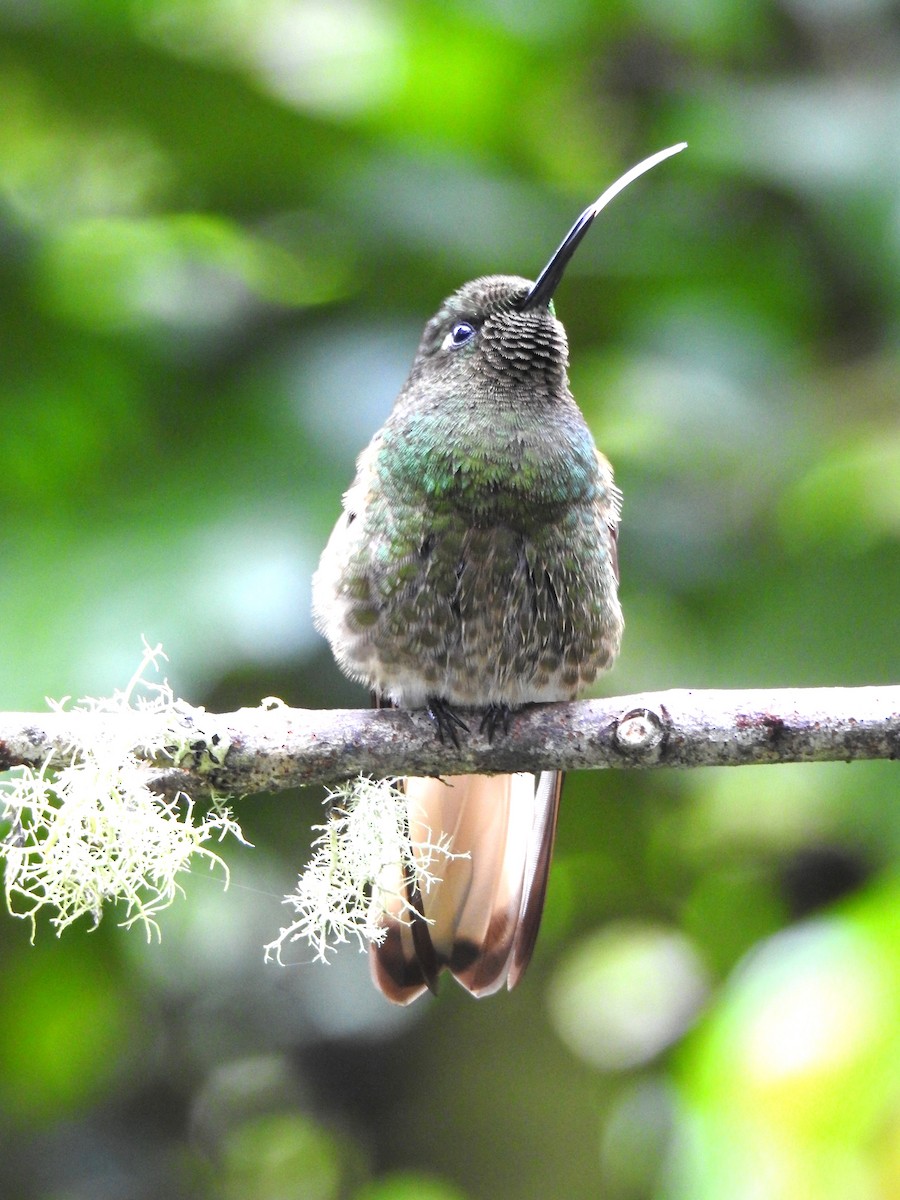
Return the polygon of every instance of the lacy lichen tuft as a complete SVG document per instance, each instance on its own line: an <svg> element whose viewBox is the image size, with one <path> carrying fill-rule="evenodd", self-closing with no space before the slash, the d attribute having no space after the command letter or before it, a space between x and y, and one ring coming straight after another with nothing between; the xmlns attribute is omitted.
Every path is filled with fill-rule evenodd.
<svg viewBox="0 0 900 1200"><path fill-rule="evenodd" d="M433 842L416 838L415 849L409 835L406 796L393 779L375 780L362 776L331 791L326 799L329 809L326 823L312 827L319 834L313 843L313 857L298 880L297 889L283 901L294 908L296 917L266 949L266 959L274 958L281 963L285 945L304 939L313 949L315 959L324 962L337 945L356 938L361 949L382 941L386 933L381 919L387 911L402 920L414 914L401 885L405 878L425 893L439 881L439 865L455 857L446 835Z"/></svg>
<svg viewBox="0 0 900 1200"><path fill-rule="evenodd" d="M155 916L169 905L182 889L176 879L196 858L222 870L226 887L229 868L207 844L230 835L244 841L239 825L220 801L213 797L209 811L199 820L193 800L183 792L168 800L149 789L153 758L172 758L172 727L177 728L184 711L167 682L153 683L144 677L164 657L161 648L146 645L142 663L125 690L108 699L81 699L73 711L159 717L157 737L142 736L138 754L133 725L128 722L85 723L85 735L72 743L63 755L51 753L38 770L19 766L0 785L2 818L9 827L0 844L6 902L11 914L30 920L34 939L38 914L47 909L58 933L84 915L96 926L106 904L124 904L123 926L143 925L149 939L160 931ZM47 702L58 710L66 703Z"/></svg>

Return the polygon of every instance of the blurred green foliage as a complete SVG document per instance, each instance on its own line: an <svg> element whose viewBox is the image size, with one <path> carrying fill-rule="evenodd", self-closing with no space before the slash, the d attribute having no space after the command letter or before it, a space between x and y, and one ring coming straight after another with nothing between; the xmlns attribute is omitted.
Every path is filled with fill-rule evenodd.
<svg viewBox="0 0 900 1200"><path fill-rule="evenodd" d="M571 337L573 387L626 495L621 547L627 642L606 689L884 683L900 679L900 158L897 154L900 18L892 0L405 0L4 0L0 5L0 637L0 705L40 709L45 696L110 694L138 664L141 633L169 651L173 686L188 700L224 709L274 694L303 705L363 704L363 693L342 681L309 623L309 579L361 447L386 415L427 318L450 289L482 272L536 273L578 212L628 165L681 138L691 147L615 201L578 253L556 302ZM0 1193L25 1200L228 1198L734 1200L743 1197L879 1200L900 1196L900 1089L897 882L900 824L895 764L582 776L568 782L542 940L519 991L476 1004L453 988L405 1013L389 1010L370 988L361 956L280 969L262 964L319 811L317 795L247 799L239 816L256 849L231 855L233 886L225 896L201 873L165 919L161 947L114 927L28 944L26 926L0 921Z"/></svg>

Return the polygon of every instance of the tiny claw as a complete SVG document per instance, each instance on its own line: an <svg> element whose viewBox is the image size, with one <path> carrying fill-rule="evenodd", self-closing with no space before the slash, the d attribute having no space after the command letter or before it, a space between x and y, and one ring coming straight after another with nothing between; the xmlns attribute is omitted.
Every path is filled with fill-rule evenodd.
<svg viewBox="0 0 900 1200"><path fill-rule="evenodd" d="M463 719L452 709L448 702L439 697L428 697L426 707L429 717L435 725L438 738L443 744L450 740L456 748L460 749L458 730L469 733L469 727Z"/></svg>
<svg viewBox="0 0 900 1200"><path fill-rule="evenodd" d="M492 743L497 729L502 727L505 736L509 733L512 710L508 704L501 703L488 705L484 710L479 727L479 732L487 736L488 742Z"/></svg>

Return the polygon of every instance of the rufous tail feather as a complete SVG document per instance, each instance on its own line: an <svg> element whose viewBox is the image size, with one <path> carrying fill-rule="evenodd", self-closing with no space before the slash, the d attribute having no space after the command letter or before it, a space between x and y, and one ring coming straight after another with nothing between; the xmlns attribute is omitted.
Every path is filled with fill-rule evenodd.
<svg viewBox="0 0 900 1200"><path fill-rule="evenodd" d="M531 957L540 922L552 852L562 780L561 772L547 771L536 777L532 774L451 776L444 779L409 778L404 781L409 809L409 833L414 846L429 847L445 836L453 857L436 857L430 868L440 879L429 887L416 887L398 871L395 906L382 918L387 932L382 944L371 947L370 962L374 982L390 1001L406 1005L428 989L435 990L439 973L444 967L475 996L490 995L505 984L511 989L518 983Z"/></svg>

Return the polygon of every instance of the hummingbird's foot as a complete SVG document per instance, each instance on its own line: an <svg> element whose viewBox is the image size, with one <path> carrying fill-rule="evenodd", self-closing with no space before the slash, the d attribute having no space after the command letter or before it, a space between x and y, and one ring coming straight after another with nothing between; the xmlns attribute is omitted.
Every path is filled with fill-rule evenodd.
<svg viewBox="0 0 900 1200"><path fill-rule="evenodd" d="M502 728L505 735L509 733L512 710L508 704L501 703L488 705L484 710L478 731L486 735L491 744L498 728Z"/></svg>
<svg viewBox="0 0 900 1200"><path fill-rule="evenodd" d="M456 748L460 749L459 736L459 730L469 733L469 727L463 719L453 710L447 701L439 697L429 697L426 701L426 709L429 716L435 725L438 738L443 743L451 741Z"/></svg>

